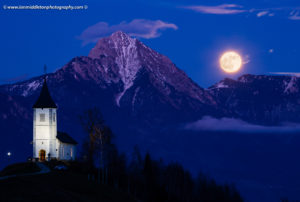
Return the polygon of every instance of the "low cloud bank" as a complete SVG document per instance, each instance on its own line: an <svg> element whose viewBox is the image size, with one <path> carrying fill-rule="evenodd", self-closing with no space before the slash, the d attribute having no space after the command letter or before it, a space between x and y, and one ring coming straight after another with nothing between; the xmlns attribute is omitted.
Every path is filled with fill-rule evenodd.
<svg viewBox="0 0 300 202"><path fill-rule="evenodd" d="M219 119L208 116L206 116L202 118L202 119L192 123L186 124L185 129L189 130L202 131L225 131L253 133L260 133L258 132L267 133L279 133L296 132L300 132L300 124L296 123L284 123L279 126L269 126L257 125L249 123L239 119L229 118L224 117Z"/></svg>

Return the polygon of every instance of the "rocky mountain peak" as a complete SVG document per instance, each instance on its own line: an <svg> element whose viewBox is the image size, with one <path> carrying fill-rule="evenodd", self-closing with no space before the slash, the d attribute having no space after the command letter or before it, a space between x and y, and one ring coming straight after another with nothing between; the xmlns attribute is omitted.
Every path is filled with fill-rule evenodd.
<svg viewBox="0 0 300 202"><path fill-rule="evenodd" d="M121 31L117 31L109 36L109 37L102 38L98 41L96 45L90 52L88 56L88 57L93 58L102 58L108 56L120 56L127 50L131 50L131 54L135 49L136 51L136 39L132 38L128 35L125 33ZM127 56L125 55L123 54L123 56Z"/></svg>
<svg viewBox="0 0 300 202"><path fill-rule="evenodd" d="M119 105L121 99L128 89L129 89L133 86L139 71L147 72L147 74L152 85L159 91L166 96L171 93L171 88L182 93L186 93L191 97L200 101L208 100L210 104L212 100L209 95L205 96L205 92L196 84L181 70L176 67L169 58L155 51L144 44L140 41L134 38L132 38L124 32L118 31L108 37L100 39L94 48L90 51L89 58L101 60L102 62L111 59L113 62L108 69L115 68L114 72L116 73L118 78L120 78L123 84L123 89L116 97L117 104Z"/></svg>
<svg viewBox="0 0 300 202"><path fill-rule="evenodd" d="M114 33L110 36L105 38L100 39L94 48L90 51L89 56L90 58L97 59L105 60L106 57L111 58L115 62L110 66L116 66L117 70L116 71L123 84L123 91L118 94L116 98L117 103L119 106L119 101L124 94L132 85L137 73L141 67L137 46L137 40L132 38L123 32L119 31Z"/></svg>

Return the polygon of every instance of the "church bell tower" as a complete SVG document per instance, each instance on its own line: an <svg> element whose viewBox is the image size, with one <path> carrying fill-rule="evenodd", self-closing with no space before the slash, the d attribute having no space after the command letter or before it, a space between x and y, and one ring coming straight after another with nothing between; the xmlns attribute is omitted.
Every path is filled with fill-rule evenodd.
<svg viewBox="0 0 300 202"><path fill-rule="evenodd" d="M57 125L57 107L51 96L47 84L45 77L43 84L40 94L37 100L33 106L33 158L43 161L47 159L47 157L56 158L58 157L58 152L56 147Z"/></svg>

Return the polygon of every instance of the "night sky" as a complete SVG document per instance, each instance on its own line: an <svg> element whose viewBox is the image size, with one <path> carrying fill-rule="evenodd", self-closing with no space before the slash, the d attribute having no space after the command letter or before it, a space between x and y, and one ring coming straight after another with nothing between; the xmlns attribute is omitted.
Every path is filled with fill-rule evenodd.
<svg viewBox="0 0 300 202"><path fill-rule="evenodd" d="M97 39L109 35L116 30L122 30L139 39L155 50L167 56L180 68L202 87L209 87L225 77L236 78L242 74L267 74L285 72L298 73L300 66L300 0L258 0L220 1L209 0L197 1L182 0L178 1L109 0L105 1L97 0L43 0L39 1L19 0L1 0L0 17L1 30L0 35L0 54L1 58L0 83L11 83L43 74L43 65L47 64L49 72L53 72L64 65L75 56L86 56L94 45ZM218 60L221 54L228 50L233 50L239 53L243 58L244 64L242 70L235 74L231 75L223 73L219 67ZM78 10L9 10L2 7L17 5L68 5L77 6L86 5L88 9Z"/></svg>

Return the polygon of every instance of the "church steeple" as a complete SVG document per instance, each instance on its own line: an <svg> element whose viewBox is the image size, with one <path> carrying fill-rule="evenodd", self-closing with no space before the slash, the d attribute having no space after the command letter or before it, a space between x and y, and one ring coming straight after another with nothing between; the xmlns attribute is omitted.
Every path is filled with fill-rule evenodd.
<svg viewBox="0 0 300 202"><path fill-rule="evenodd" d="M57 108L57 107L50 94L49 91L46 80L46 78L45 76L43 86L40 94L36 102L33 106L33 108Z"/></svg>
<svg viewBox="0 0 300 202"><path fill-rule="evenodd" d="M54 158L64 160L75 160L76 150L76 141L69 136L65 133L57 133L57 107L50 94L49 91L46 79L46 66L43 67L45 72L43 85L39 96L37 100L33 106L33 158L37 160L44 161L47 159L49 160Z"/></svg>
<svg viewBox="0 0 300 202"><path fill-rule="evenodd" d="M43 162L47 157L51 157L56 158L58 157L58 145L56 144L57 128L57 107L50 94L49 91L46 79L46 66L43 67L45 72L43 84L40 94L38 98L33 106L33 137L33 157L38 159Z"/></svg>

